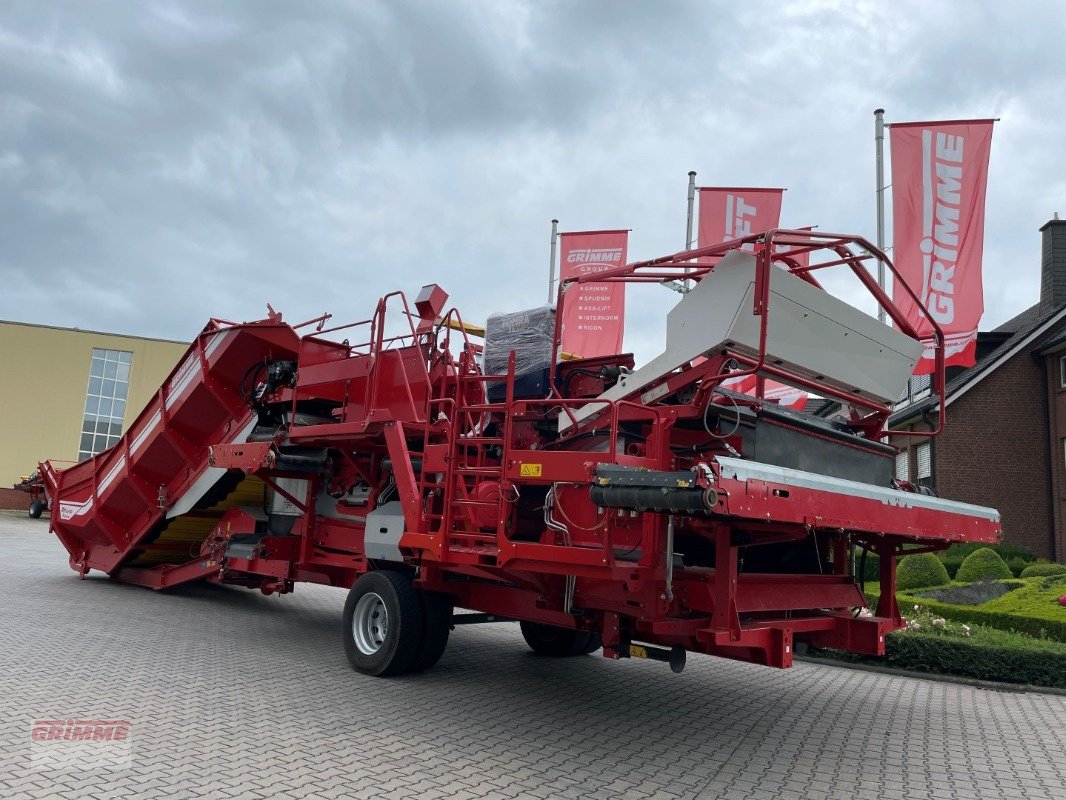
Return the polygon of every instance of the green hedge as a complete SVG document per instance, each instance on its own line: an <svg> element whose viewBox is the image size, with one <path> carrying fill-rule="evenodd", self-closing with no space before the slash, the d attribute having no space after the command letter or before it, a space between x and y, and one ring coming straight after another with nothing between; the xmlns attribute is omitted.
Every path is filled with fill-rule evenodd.
<svg viewBox="0 0 1066 800"><path fill-rule="evenodd" d="M984 547L973 552L964 559L955 577L956 581L963 583L972 583L983 580L999 580L1008 579L1014 576L1007 564L1001 556L990 548Z"/></svg>
<svg viewBox="0 0 1066 800"><path fill-rule="evenodd" d="M889 635L886 646L886 659L889 664L902 669L967 676L986 680L1003 681L1049 687L1066 688L1066 653L1049 647L1041 647L1042 642L1035 642L1033 646L1018 647L910 632L900 632Z"/></svg>
<svg viewBox="0 0 1066 800"><path fill-rule="evenodd" d="M865 571L860 579L864 582L869 581L878 581L880 577L880 559L878 555L871 551L867 551L865 559ZM862 552L860 550L856 556L856 571L860 570L863 564Z"/></svg>
<svg viewBox="0 0 1066 800"><path fill-rule="evenodd" d="M906 555L900 561L897 568L897 589L902 590L940 586L949 583L950 579L942 562L932 553Z"/></svg>
<svg viewBox="0 0 1066 800"><path fill-rule="evenodd" d="M1036 563L1028 566L1023 569L1021 573L1021 578L1058 576L1059 575L1066 575L1066 565L1055 563Z"/></svg>
<svg viewBox="0 0 1066 800"><path fill-rule="evenodd" d="M917 604L933 613L956 622L990 627L1004 632L1015 632L1039 639L1043 637L1062 643L1066 643L1066 620L1045 619L1011 613L1000 610L993 611L947 604L923 598L897 593L897 602L904 611ZM871 608L876 608L879 594L868 590L866 594ZM1066 593L1065 586L1062 593ZM1020 589L1015 592L1025 591Z"/></svg>

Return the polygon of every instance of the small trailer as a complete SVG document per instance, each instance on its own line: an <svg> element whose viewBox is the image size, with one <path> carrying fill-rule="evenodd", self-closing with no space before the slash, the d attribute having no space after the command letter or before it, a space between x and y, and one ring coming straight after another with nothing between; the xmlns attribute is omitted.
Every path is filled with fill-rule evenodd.
<svg viewBox="0 0 1066 800"><path fill-rule="evenodd" d="M340 631L347 659L362 673L385 676L427 669L440 658L454 624L504 619L517 621L530 648L545 655L654 658L680 670L689 651L788 668L798 642L883 655L886 635L904 625L894 595L897 556L942 549L954 542L996 542L1001 530L996 510L946 500L893 477L895 449L885 443L887 416L925 346L867 271L879 259L900 282L885 254L860 237L811 231L772 231L562 282L556 306L490 316L478 341L438 285L425 286L411 304L401 292L381 297L369 319L325 329L326 317L291 327L278 313L247 324L212 319L116 446L68 469L40 465L54 508L51 525L80 577L96 569L119 581L163 591L193 580L242 585L268 594L289 592L302 580L349 590ZM630 354L561 360L561 313L574 283L672 283L686 290L667 316L665 352L638 368ZM723 381L751 375L795 386L842 404L844 417L825 420L722 388ZM833 266L851 272L895 323L888 327L824 291L814 275ZM868 551L880 555L880 600L870 614L856 568ZM943 337L932 319L936 391L943 395ZM944 427L943 406L931 432Z"/></svg>

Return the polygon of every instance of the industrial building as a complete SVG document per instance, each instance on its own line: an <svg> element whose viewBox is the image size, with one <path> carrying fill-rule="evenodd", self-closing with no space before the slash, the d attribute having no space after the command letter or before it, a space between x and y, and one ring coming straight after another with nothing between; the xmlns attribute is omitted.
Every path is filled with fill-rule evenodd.
<svg viewBox="0 0 1066 800"><path fill-rule="evenodd" d="M0 508L19 509L27 507L28 496L11 488L20 477L33 471L40 460L74 462L82 460L114 444L159 387L189 345L184 342L6 321L0 321L0 418Z"/></svg>

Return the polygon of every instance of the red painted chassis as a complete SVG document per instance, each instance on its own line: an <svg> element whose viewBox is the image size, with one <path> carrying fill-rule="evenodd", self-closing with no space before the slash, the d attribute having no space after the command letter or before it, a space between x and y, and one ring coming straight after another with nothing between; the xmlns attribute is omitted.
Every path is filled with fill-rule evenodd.
<svg viewBox="0 0 1066 800"><path fill-rule="evenodd" d="M1000 533L997 519L907 505L903 488L899 505L833 491L730 476L719 461L744 445L726 434L705 442L698 428L731 362L749 373L787 381L852 407L852 425L872 441L880 440L891 408L775 367L766 360L769 270L783 267L817 286L814 272L833 266L849 267L901 330L918 337L869 275L865 262L880 259L900 281L885 255L859 237L808 231L777 231L635 264L593 276L597 282L699 281L727 251L748 244L758 253L754 314L762 319L760 354L755 358L724 349L662 378L656 402L595 400L602 386L584 374L544 399L516 399L514 354L507 375L485 376L478 367L479 346L468 339L456 310L442 315L446 294L427 286L412 308L400 292L381 298L371 319L342 326L302 336L275 314L254 324L211 320L184 360L116 447L65 471L43 463L42 474L59 509L51 522L79 574L99 568L118 580L162 590L195 579L255 586L266 592L288 592L298 580L348 588L369 571L385 568L409 570L417 587L446 595L457 606L490 614L600 634L608 658L648 652L634 641L788 667L797 641L869 654L883 654L886 634L903 624L894 599L896 555L944 548L953 541L994 541ZM193 511L213 523L194 553L166 541L167 511L208 468L255 476L300 509L291 532L260 537L252 551L233 554L234 537L255 533L257 520L245 507ZM693 469L694 481L714 500L703 514L677 514L597 508L588 494L603 463L663 472ZM403 564L368 559L364 539L367 511L390 491L401 502L405 530L397 543ZM817 571L749 571L744 556L774 546L815 553ZM859 613L866 601L853 573L856 547L880 555L880 602L873 617ZM294 361L293 379L251 398L242 385L250 364ZM284 452L292 446L326 454L325 467L311 472L286 466ZM261 441L233 440L258 419L287 420ZM591 403L600 411L560 435L557 420ZM940 328L930 319L936 358L935 391L943 387L943 349ZM386 333L389 306L398 306L404 332ZM364 506L348 504L346 492L358 485L368 490ZM488 383L507 387L503 401L487 401ZM362 345L335 339L362 329L370 332ZM681 539L707 556L676 557ZM811 267L795 260L803 253L830 254ZM551 386L574 365L553 361ZM330 409L310 422L297 422L308 407ZM304 481L298 496L284 478ZM559 305L565 303L569 281L560 286Z"/></svg>

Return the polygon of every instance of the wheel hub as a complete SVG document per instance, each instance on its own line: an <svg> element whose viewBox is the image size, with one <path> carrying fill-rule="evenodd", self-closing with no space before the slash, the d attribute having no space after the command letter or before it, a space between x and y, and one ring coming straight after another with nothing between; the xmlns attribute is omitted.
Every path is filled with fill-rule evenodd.
<svg viewBox="0 0 1066 800"><path fill-rule="evenodd" d="M388 616L385 604L381 596L373 592L368 592L359 599L354 610L352 625L352 632L355 643L360 652L365 655L372 655L380 649L386 639L388 631Z"/></svg>

